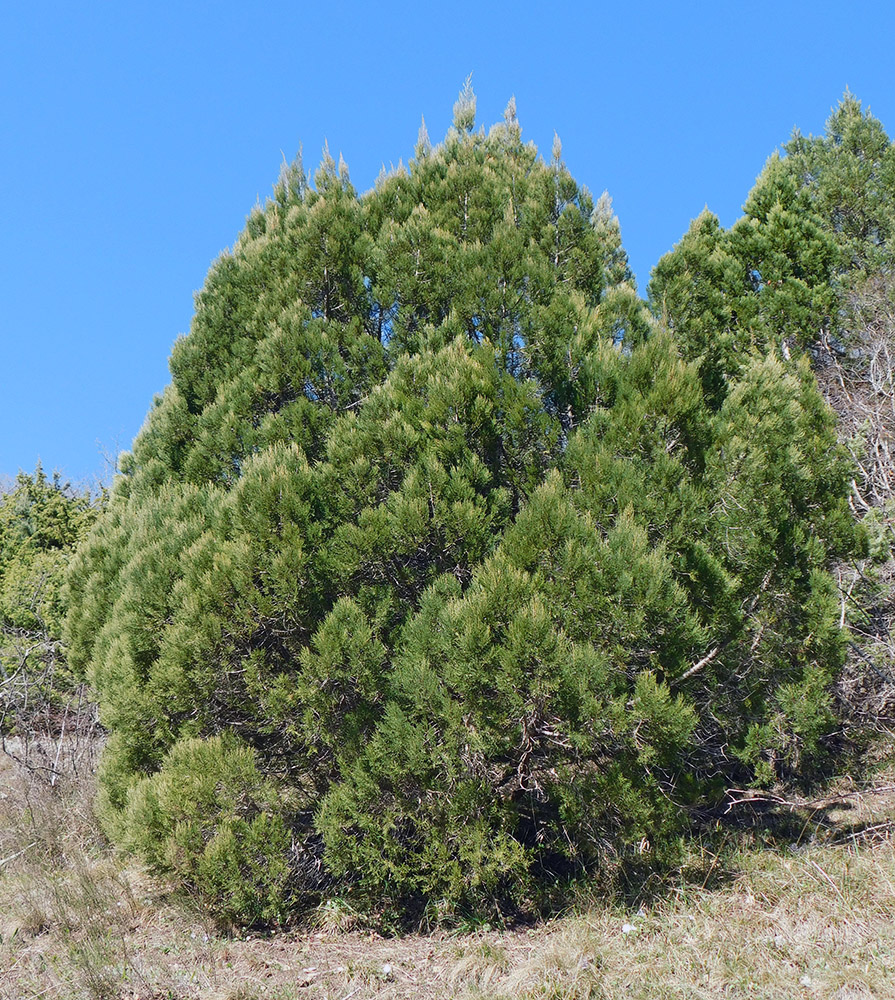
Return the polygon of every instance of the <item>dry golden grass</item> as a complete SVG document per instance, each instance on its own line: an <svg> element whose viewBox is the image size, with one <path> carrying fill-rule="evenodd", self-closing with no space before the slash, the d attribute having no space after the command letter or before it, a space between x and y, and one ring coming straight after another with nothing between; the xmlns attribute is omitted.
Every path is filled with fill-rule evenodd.
<svg viewBox="0 0 895 1000"><path fill-rule="evenodd" d="M533 928L460 935L442 933L386 938L360 930L355 912L337 900L322 907L309 928L268 937L229 938L167 895L165 886L112 856L97 833L89 807L90 789L81 784L49 790L6 764L0 776L0 999L17 1000L34 997L98 1000L260 1000L264 998L328 1000L470 998L485 1000L684 999L690 1000L895 999L895 852L890 836L895 815L895 781L878 780L875 794L857 791L813 805L818 825L804 809L806 846L780 851L754 850L721 860L705 854L702 881L682 877L627 908L597 899L577 905L575 914Z"/></svg>

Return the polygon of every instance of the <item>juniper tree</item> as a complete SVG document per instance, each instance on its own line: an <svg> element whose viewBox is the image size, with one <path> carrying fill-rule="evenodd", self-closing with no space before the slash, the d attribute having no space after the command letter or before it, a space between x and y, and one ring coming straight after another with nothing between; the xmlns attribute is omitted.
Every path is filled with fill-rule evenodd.
<svg viewBox="0 0 895 1000"><path fill-rule="evenodd" d="M895 213L892 206L892 196L895 189L895 151L881 123L862 107L861 102L847 91L829 118L823 136L805 136L796 131L785 147L787 166L798 184L810 196L814 210L833 235L841 251L840 270L864 276L891 267L892 239L895 234Z"/></svg>
<svg viewBox="0 0 895 1000"><path fill-rule="evenodd" d="M66 606L64 583L66 568L79 541L86 535L98 512L98 503L85 492L74 491L58 474L48 477L39 463L33 474L19 473L11 489L0 496L0 736L16 735L27 752L31 737L54 735L67 724L76 729L73 718L67 720L67 706L79 685L67 664L62 636ZM52 781L56 773L51 766L47 772ZM26 763L36 763L26 751Z"/></svg>
<svg viewBox="0 0 895 1000"><path fill-rule="evenodd" d="M818 661L834 669L839 648L824 566L845 543L844 471L829 417L807 377L750 355L747 341L789 336L779 309L750 308L742 267L755 255L818 295L825 258L802 280L802 250L787 228L811 227L787 187L749 230L729 237L708 220L683 268L680 251L653 286L674 324L674 339L653 321L634 290L608 196L595 202L566 170L558 142L549 163L522 141L514 105L489 133L474 128L474 95L466 89L443 144L421 136L415 157L360 197L328 152L311 183L299 162L285 169L270 201L254 210L234 247L212 266L190 330L171 354L172 380L124 461L109 506L76 559L68 628L73 660L95 683L110 736L101 773L101 814L110 835L196 887L227 919L272 920L308 903L329 878L381 900L485 905L496 898L532 901L552 876L580 872L644 843L662 851L688 822L688 805L712 802L720 780L766 778L816 754L829 720ZM707 366L712 335L729 327L730 338ZM208 777L178 792L180 777L198 765Z"/></svg>
<svg viewBox="0 0 895 1000"><path fill-rule="evenodd" d="M814 211L810 197L794 179L788 163L775 155L769 160L745 202L744 215L726 232L715 217L705 209L678 244L656 264L648 287L653 312L671 327L686 356L698 361L707 398L716 407L722 404L730 382L738 376L749 355L771 351L785 357L808 348L828 331L838 305L833 285L838 257L836 243Z"/></svg>
<svg viewBox="0 0 895 1000"><path fill-rule="evenodd" d="M891 269L891 242L895 220L890 209L895 185L895 153L881 124L848 91L829 119L823 136L806 136L796 131L782 153L770 157L744 205L744 215L728 232L721 229L715 216L703 212L675 249L658 262L649 285L653 312L664 315L691 356L703 358L709 382L721 380L748 348L773 348L784 353L810 348L815 351L829 341L856 340L849 304L854 291ZM710 315L709 331L702 329Z"/></svg>
<svg viewBox="0 0 895 1000"><path fill-rule="evenodd" d="M836 286L838 305L836 316L813 349L814 364L823 392L839 415L841 437L845 440L859 470L853 484L853 503L870 540L869 561L855 567L841 567L839 572L847 593L854 655L839 690L849 704L849 711L874 725L879 717L891 714L891 668L893 487L895 482L889 450L892 431L891 403L893 322L893 258L895 175L895 150L881 123L848 91L827 121L824 133L816 137L796 133L786 147L786 161L839 250Z"/></svg>
<svg viewBox="0 0 895 1000"><path fill-rule="evenodd" d="M847 437L862 473L856 502L866 512L883 507L890 500L892 475L886 453L889 434L892 322L892 272L895 231L895 150L881 123L861 107L861 102L847 92L826 123L824 134L817 137L795 134L786 147L786 161L791 174L810 199L813 209L839 249L835 287L838 293L837 312L825 335L815 346L816 368L824 391L840 417L843 436Z"/></svg>

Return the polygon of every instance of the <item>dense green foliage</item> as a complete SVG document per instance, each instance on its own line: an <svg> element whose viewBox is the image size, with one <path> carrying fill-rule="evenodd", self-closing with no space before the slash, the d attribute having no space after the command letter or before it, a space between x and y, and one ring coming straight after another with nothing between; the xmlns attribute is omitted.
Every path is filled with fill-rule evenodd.
<svg viewBox="0 0 895 1000"><path fill-rule="evenodd" d="M63 590L66 569L77 544L86 536L99 510L88 494L74 492L56 475L49 479L39 464L33 475L20 473L11 489L0 495L0 732L5 733L33 724L35 713L57 710L75 682L63 656L62 635L66 606Z"/></svg>
<svg viewBox="0 0 895 1000"><path fill-rule="evenodd" d="M71 574L71 657L95 685L110 735L102 770L101 813L109 833L160 869L176 872L228 920L277 920L334 882L372 900L427 903L445 914L458 905L535 901L549 884L615 856L670 850L696 807L714 804L729 784L811 773L835 724L828 690L845 650L829 560L854 544L847 497L850 467L837 443L835 422L800 351L836 307L830 284L841 251L780 158L771 160L732 231L703 215L654 275L650 293L659 321L636 296L608 198L594 199L568 175L558 143L548 164L523 142L513 106L489 134L474 129L474 96L465 90L444 143L434 148L422 130L414 158L360 198L327 152L311 186L299 162L284 170L268 204L254 210L232 251L217 260L197 301L192 330L173 348L172 383L156 403Z"/></svg>
<svg viewBox="0 0 895 1000"><path fill-rule="evenodd" d="M707 210L697 217L679 244L655 267L648 292L653 309L670 324L685 355L698 360L709 396L718 391L718 383L747 347L789 352L818 345L830 335L861 347L861 330L855 330L848 297L868 282L876 282L893 272L895 219L895 150L878 120L862 111L860 102L847 93L830 118L823 137L806 137L796 132L785 148L785 156L772 155L744 205L744 216L727 232Z"/></svg>
<svg viewBox="0 0 895 1000"><path fill-rule="evenodd" d="M812 208L835 240L839 253L839 271L853 282L892 270L895 234L895 150L880 122L862 109L860 101L847 92L828 121L824 136L807 138L797 132L785 147L787 169L801 189L809 195Z"/></svg>
<svg viewBox="0 0 895 1000"><path fill-rule="evenodd" d="M841 617L849 623L852 659L837 692L849 717L871 722L892 710L891 630L895 627L895 476L890 455L894 430L892 361L895 333L895 151L881 124L847 92L818 138L795 133L781 156L772 156L745 205L745 216L726 232L707 211L695 220L682 240L655 268L650 286L652 307L672 329L680 350L698 365L708 400L725 397L728 371L745 357L743 349L755 345L783 359L806 353L822 392L837 414L839 436L847 447L855 469L850 503L870 544L860 565L836 568L844 591Z"/></svg>

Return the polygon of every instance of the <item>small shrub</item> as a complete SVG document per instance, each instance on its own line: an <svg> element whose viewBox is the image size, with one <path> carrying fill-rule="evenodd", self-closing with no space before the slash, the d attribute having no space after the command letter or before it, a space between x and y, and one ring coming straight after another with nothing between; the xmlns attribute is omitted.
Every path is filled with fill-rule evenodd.
<svg viewBox="0 0 895 1000"><path fill-rule="evenodd" d="M144 857L156 871L175 874L224 922L252 924L280 921L287 909L290 837L277 805L274 785L258 773L253 752L230 738L217 737L208 740L186 739L173 746L159 772L140 781L131 789L123 825L124 845Z"/></svg>

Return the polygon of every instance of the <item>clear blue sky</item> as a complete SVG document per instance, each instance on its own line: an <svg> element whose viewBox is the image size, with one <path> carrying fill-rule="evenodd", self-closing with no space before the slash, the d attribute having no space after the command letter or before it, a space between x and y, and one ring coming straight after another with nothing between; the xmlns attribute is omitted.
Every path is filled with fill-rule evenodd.
<svg viewBox="0 0 895 1000"><path fill-rule="evenodd" d="M0 477L42 464L81 482L104 472L103 454L129 447L153 398L168 381L167 358L176 335L188 330L194 296L212 260L237 234L254 202L270 193L283 153L290 159L303 144L306 166L315 167L324 139L344 155L358 190L370 188L381 166L410 157L423 114L434 142L446 133L457 92L471 71L482 125L498 120L509 97L515 95L523 131L548 157L555 129L573 175L597 194L610 191L641 290L652 267L706 203L729 226L768 155L797 127L817 134L847 86L895 133L894 6L889 3L703 2L466 2L432 5L391 2L158 2L6 0L0 12L0 90L2 237L0 241Z"/></svg>

